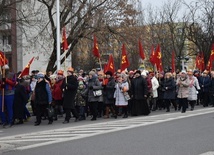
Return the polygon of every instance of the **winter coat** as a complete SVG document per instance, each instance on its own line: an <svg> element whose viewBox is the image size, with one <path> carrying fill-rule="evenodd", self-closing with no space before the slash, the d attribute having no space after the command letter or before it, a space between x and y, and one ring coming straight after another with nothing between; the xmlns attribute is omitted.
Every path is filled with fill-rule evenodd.
<svg viewBox="0 0 214 155"><path fill-rule="evenodd" d="M56 82L53 86L52 95L54 100L62 100L62 91L61 87L63 82L63 79L58 80L60 81L56 81Z"/></svg>
<svg viewBox="0 0 214 155"><path fill-rule="evenodd" d="M143 96L148 94L148 89L146 80L141 76L138 76L140 77L135 77L137 78L133 79L132 84L132 89L131 87L133 94L133 99L140 100L142 100L146 98Z"/></svg>
<svg viewBox="0 0 214 155"><path fill-rule="evenodd" d="M167 99L175 99L176 97L176 84L173 78L166 78L163 83L162 91L164 92L164 97L162 98Z"/></svg>
<svg viewBox="0 0 214 155"><path fill-rule="evenodd" d="M88 84L86 89L83 94L85 95L83 96L87 96L88 100L88 102L97 102L99 101L99 97L95 96L94 95L93 91L97 90L101 90L102 88L102 86L100 82L96 76L95 75L90 79L88 80Z"/></svg>
<svg viewBox="0 0 214 155"><path fill-rule="evenodd" d="M49 84L44 80L41 80L43 81L37 82L34 92L35 90L35 103L39 105L46 105L50 103L51 101L52 103L52 96Z"/></svg>
<svg viewBox="0 0 214 155"><path fill-rule="evenodd" d="M214 78L211 78L210 84L210 88L209 89L212 96L214 95Z"/></svg>
<svg viewBox="0 0 214 155"><path fill-rule="evenodd" d="M75 100L75 105L78 106L86 106L86 101L82 95L82 94L84 91L86 87L87 86L85 86L83 81L79 81L78 84L77 95L76 93Z"/></svg>
<svg viewBox="0 0 214 155"><path fill-rule="evenodd" d="M156 77L155 76L151 79L152 89L152 94L153 98L157 98L158 96L158 91L157 90L159 86L159 83Z"/></svg>
<svg viewBox="0 0 214 155"><path fill-rule="evenodd" d="M69 75L68 77L67 75L67 84L66 81L66 77L63 81L61 88L63 92L63 108L70 109L74 109L75 107L75 101L74 103L75 97L77 92L78 84L77 78L73 75Z"/></svg>
<svg viewBox="0 0 214 155"><path fill-rule="evenodd" d="M103 96L104 94L104 103L107 104L114 104L115 100L114 99L115 86L116 82L115 84L115 79L112 77L111 76L108 80L108 82L104 89L103 93L104 92Z"/></svg>
<svg viewBox="0 0 214 155"><path fill-rule="evenodd" d="M193 76L192 79L189 79L190 83L189 88L188 100L190 101L194 101L197 100L197 99L198 90L200 90L200 85L199 87L198 79L197 78Z"/></svg>
<svg viewBox="0 0 214 155"><path fill-rule="evenodd" d="M162 79L159 79L159 83L158 92L158 99L162 100L164 97L164 90L163 92L164 88L163 89L164 85L164 78L160 78Z"/></svg>
<svg viewBox="0 0 214 155"><path fill-rule="evenodd" d="M28 101L28 97L24 86L20 84L17 84L15 88L15 91L13 103L13 115L14 119L22 119L24 115L24 113L25 105L26 105Z"/></svg>
<svg viewBox="0 0 214 155"><path fill-rule="evenodd" d="M203 77L205 76L201 76L200 78L199 76L199 84L202 92L209 92L210 84L211 80L209 76Z"/></svg>
<svg viewBox="0 0 214 155"><path fill-rule="evenodd" d="M189 84L189 79L190 78L186 77L185 78L179 77L177 80L176 84L178 87L177 97L180 98L188 98L189 92L189 86L190 82Z"/></svg>
<svg viewBox="0 0 214 155"><path fill-rule="evenodd" d="M129 90L129 86L128 82L124 81L126 82L118 83L115 85L114 99L115 97L115 105L118 106L127 106L128 104L128 102L125 98L123 93L128 91Z"/></svg>

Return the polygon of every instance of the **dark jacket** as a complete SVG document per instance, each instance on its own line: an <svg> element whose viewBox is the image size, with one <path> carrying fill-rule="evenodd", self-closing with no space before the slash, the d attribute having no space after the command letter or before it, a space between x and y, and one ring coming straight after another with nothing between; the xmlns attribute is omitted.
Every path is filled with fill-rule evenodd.
<svg viewBox="0 0 214 155"><path fill-rule="evenodd" d="M42 82L37 82L35 89L35 103L40 105L44 105L47 104L52 101L52 97L49 85L45 80L40 81Z"/></svg>
<svg viewBox="0 0 214 155"><path fill-rule="evenodd" d="M211 78L210 84L210 88L209 88L211 95L214 95L214 78Z"/></svg>
<svg viewBox="0 0 214 155"><path fill-rule="evenodd" d="M140 100L145 99L144 95L147 95L148 93L148 89L146 80L141 76L140 76L136 78L134 80L133 78L132 85L132 89L131 87L133 94L133 99Z"/></svg>
<svg viewBox="0 0 214 155"><path fill-rule="evenodd" d="M175 82L173 78L168 78L170 79L165 79L164 81L162 90L164 91L164 99L175 99L176 97L176 86ZM167 90L166 88L167 86Z"/></svg>
<svg viewBox="0 0 214 155"><path fill-rule="evenodd" d="M104 103L107 104L114 104L114 98L115 84L115 79L112 77L110 77L108 82L106 86L105 87L103 93L104 91Z"/></svg>
<svg viewBox="0 0 214 155"><path fill-rule="evenodd" d="M22 119L24 115L24 113L25 105L26 105L28 101L28 97L24 86L20 84L17 84L15 88L14 101L13 105L13 109L14 119Z"/></svg>
<svg viewBox="0 0 214 155"><path fill-rule="evenodd" d="M204 77L202 76L200 77L199 78L199 84L202 92L209 92L210 85L210 81L211 81L209 76Z"/></svg>
<svg viewBox="0 0 214 155"><path fill-rule="evenodd" d="M78 83L77 79L74 75L71 75L67 76L67 84L66 82L66 78L64 79L61 87L63 92L63 107L67 109L74 109L75 107L75 98L77 91L78 87Z"/></svg>
<svg viewBox="0 0 214 155"><path fill-rule="evenodd" d="M83 94L85 95L83 96L87 96L88 102L97 102L99 101L99 97L94 96L94 95L93 91L96 90L101 90L102 88L102 86L100 82L96 76L93 76L92 78L88 80L88 84L86 89Z"/></svg>

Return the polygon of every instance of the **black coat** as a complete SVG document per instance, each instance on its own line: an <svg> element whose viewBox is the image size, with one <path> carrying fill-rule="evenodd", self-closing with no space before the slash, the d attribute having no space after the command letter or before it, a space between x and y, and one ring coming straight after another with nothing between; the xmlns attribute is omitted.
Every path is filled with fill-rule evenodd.
<svg viewBox="0 0 214 155"><path fill-rule="evenodd" d="M63 92L63 107L67 109L74 109L75 107L75 97L77 92L78 86L78 82L76 77L72 75L68 76L67 77L67 84L66 82L66 78L64 79L61 87Z"/></svg>
<svg viewBox="0 0 214 155"><path fill-rule="evenodd" d="M210 90L211 95L214 95L214 78L211 78L210 86L209 90Z"/></svg>
<svg viewBox="0 0 214 155"><path fill-rule="evenodd" d="M13 115L14 119L23 119L24 115L25 104L26 105L28 101L28 99L27 94L24 86L19 84L18 83L15 89L14 99L13 106Z"/></svg>
<svg viewBox="0 0 214 155"><path fill-rule="evenodd" d="M105 85L104 94L104 103L107 104L114 104L114 98L115 84L115 79L112 77L110 77L108 82L106 86Z"/></svg>
<svg viewBox="0 0 214 155"><path fill-rule="evenodd" d="M145 99L144 95L147 95L148 93L148 89L146 80L141 76L138 77L134 79L133 79L131 87L133 95L133 99L140 100Z"/></svg>
<svg viewBox="0 0 214 155"><path fill-rule="evenodd" d="M176 97L176 86L175 82L173 78L168 78L170 79L165 79L163 84L163 88L162 88L164 92L164 99L175 99ZM167 90L166 88L167 86Z"/></svg>

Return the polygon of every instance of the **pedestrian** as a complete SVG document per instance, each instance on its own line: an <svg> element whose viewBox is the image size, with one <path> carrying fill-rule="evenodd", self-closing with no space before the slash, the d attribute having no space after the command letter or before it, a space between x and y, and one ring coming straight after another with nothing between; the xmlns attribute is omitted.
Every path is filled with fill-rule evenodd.
<svg viewBox="0 0 214 155"><path fill-rule="evenodd" d="M150 73L151 79L152 89L151 87L152 91L151 89L151 95L152 101L151 99L152 105L152 111L156 111L157 107L157 104L156 104L158 96L158 91L157 90L159 86L159 83L154 73Z"/></svg>
<svg viewBox="0 0 214 155"><path fill-rule="evenodd" d="M104 96L105 112L104 118L109 118L109 113L111 110L112 114L116 115L115 114L115 112L113 106L113 105L115 102L114 96L115 86L115 80L113 76L113 73L110 71L108 71L104 74L106 74L107 82L106 87L105 85L104 89L103 93L104 92L103 96Z"/></svg>
<svg viewBox="0 0 214 155"><path fill-rule="evenodd" d="M98 96L94 93L97 91L101 91L102 87L100 82L97 77L96 73L94 71L90 71L89 73L89 77L87 87L83 94L85 95L83 96L87 96L89 106L92 116L92 117L91 121L95 121L97 118L97 112L99 97L99 96L103 94L101 94Z"/></svg>
<svg viewBox="0 0 214 155"><path fill-rule="evenodd" d="M211 102L212 107L214 107L214 71L211 71L211 76L210 89L209 88L210 92L210 96Z"/></svg>
<svg viewBox="0 0 214 155"><path fill-rule="evenodd" d="M9 68L5 67L5 78L2 78L1 84L0 97L0 114L2 122L3 127L4 127L9 124L10 128L13 124L13 106L14 96L15 90L16 80L13 73L9 72ZM2 104L4 105L4 109L2 109Z"/></svg>
<svg viewBox="0 0 214 155"><path fill-rule="evenodd" d="M34 125L37 126L41 124L41 119L43 113L46 116L48 116L47 108L51 105L52 100L52 96L49 84L45 81L45 77L44 73L40 72L37 75L38 80L35 89L35 96L36 114L36 121ZM47 123L52 125L53 119L52 117L48 117L49 122Z"/></svg>
<svg viewBox="0 0 214 155"><path fill-rule="evenodd" d="M176 84L178 86L177 90L178 88L177 92L178 91L177 93L178 101L182 109L182 111L180 112L185 113L186 111L186 109L188 105L188 101L187 100L189 93L189 83L190 85L189 79L187 75L187 72L184 70L183 69L180 73L180 77L177 79Z"/></svg>
<svg viewBox="0 0 214 155"><path fill-rule="evenodd" d="M176 95L176 84L173 77L172 73L168 72L165 74L165 78L163 84L162 90L164 93L163 97L164 99L166 110L167 108L166 112L170 112L170 110L171 102L174 106L175 110L177 110L177 106L175 101Z"/></svg>
<svg viewBox="0 0 214 155"><path fill-rule="evenodd" d="M134 101L132 107L132 115L134 116L145 115L149 115L150 111L147 101L146 102L148 92L148 88L147 84L146 79L144 79L141 75L141 71L139 70L138 69L135 73L135 77L132 82L132 87L133 97Z"/></svg>
<svg viewBox="0 0 214 155"><path fill-rule="evenodd" d="M63 96L61 87L64 79L64 72L62 70L58 70L57 73L56 80L54 84L53 83L52 92L53 101L54 113L54 120L57 120L58 119L58 115L61 115L62 117L63 113L63 106L62 108L63 102Z"/></svg>
<svg viewBox="0 0 214 155"><path fill-rule="evenodd" d="M14 123L16 119L19 121L14 124L23 124L23 118L25 114L25 108L28 101L28 97L26 93L25 87L26 83L24 78L22 78L18 80L18 83L15 87L14 99L13 108L13 115Z"/></svg>
<svg viewBox="0 0 214 155"><path fill-rule="evenodd" d="M119 107L123 107L122 108L124 114L123 118L127 118L128 116L128 101L130 98L129 96L128 99L126 95L130 95L128 94L129 86L129 85L127 81L127 74L126 76L123 72L117 79L117 82L115 86L115 91L114 95L115 101L115 117L116 119L119 111Z"/></svg>
<svg viewBox="0 0 214 155"><path fill-rule="evenodd" d="M65 119L63 123L64 124L68 124L71 117L71 112L75 118L75 122L77 122L79 117L79 116L75 108L75 98L77 91L78 87L78 83L77 79L74 74L74 69L71 67L69 67L67 71L67 77L64 78L63 82L61 87L63 92L63 108L65 112Z"/></svg>
<svg viewBox="0 0 214 155"><path fill-rule="evenodd" d="M200 89L199 83L196 77L193 76L193 72L192 71L188 71L187 73L189 78L190 84L189 83L189 88L188 101L191 107L191 111L194 110L195 105L197 100L197 96L198 92Z"/></svg>

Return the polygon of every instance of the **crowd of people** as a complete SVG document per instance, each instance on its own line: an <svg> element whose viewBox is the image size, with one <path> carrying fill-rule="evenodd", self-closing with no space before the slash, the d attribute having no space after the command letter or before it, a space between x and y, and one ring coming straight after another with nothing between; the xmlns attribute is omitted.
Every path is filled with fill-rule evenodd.
<svg viewBox="0 0 214 155"><path fill-rule="evenodd" d="M151 111L162 110L169 112L173 109L185 113L187 109L194 110L195 106L200 104L206 107L210 105L214 107L214 71L209 72L205 70L201 74L199 71L185 70L176 73L172 73L168 70L159 73L149 72L145 70L125 71L122 72L119 70L113 74L110 70L105 72L94 69L87 73L82 70L77 72L71 67L69 67L66 72L59 70L53 75L51 71L46 76L44 73L34 70L32 71L30 76L19 77L20 72L15 75L6 70L6 77L1 79L0 108L0 120L3 127L7 126L12 126L15 124L23 124L25 120L28 120L32 115L36 115L35 127L41 124L42 120L48 120L48 124L52 124L53 122L58 120L58 117L64 117L63 125L68 123L73 116L77 122L87 119L91 115L91 121L95 121L99 118L107 119L112 118L116 119L118 117L127 118L131 116L149 115ZM31 115L26 105L30 102L32 109Z"/></svg>

